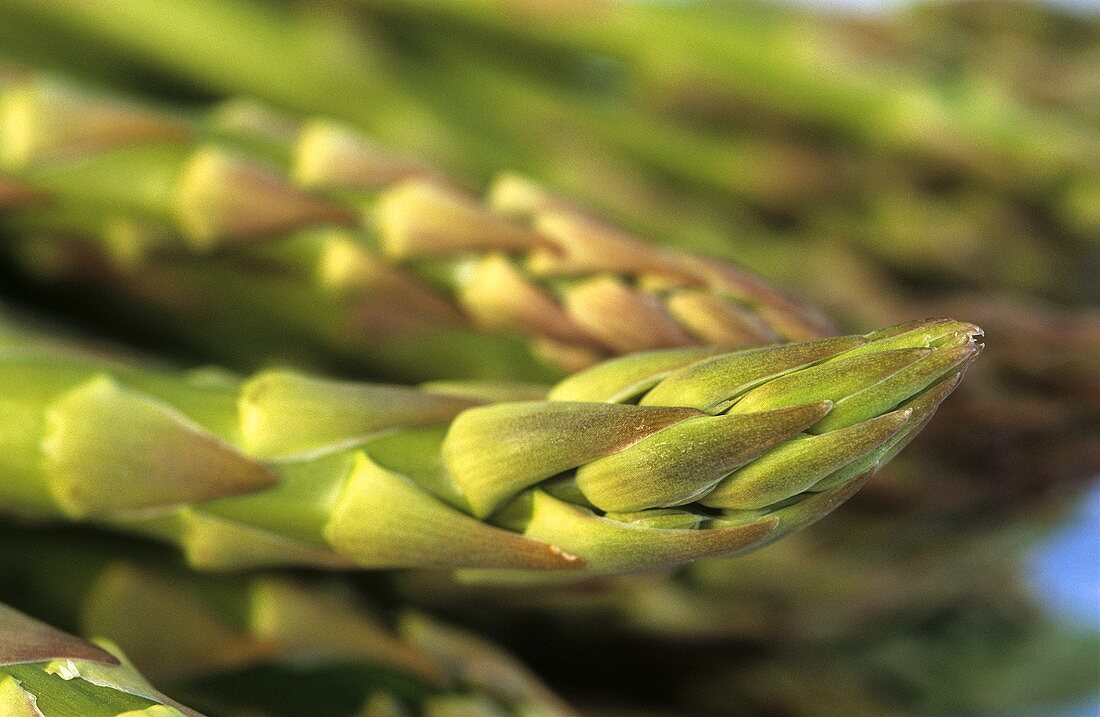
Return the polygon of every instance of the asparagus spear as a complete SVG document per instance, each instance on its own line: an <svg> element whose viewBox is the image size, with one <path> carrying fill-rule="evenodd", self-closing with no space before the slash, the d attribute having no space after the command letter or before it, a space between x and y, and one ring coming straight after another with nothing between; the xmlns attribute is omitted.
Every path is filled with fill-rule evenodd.
<svg viewBox="0 0 1100 717"><path fill-rule="evenodd" d="M315 582L283 575L236 577L197 576L153 546L77 533L61 533L0 529L0 573L10 578L0 582L0 594L25 609L121 648L147 677L216 715L248 707L282 715L348 715L362 707L366 713L386 706L431 716L441 702L485 704L492 714L566 717L574 712L516 660L497 647L459 629L410 610L402 610L393 623L367 610L347 584L334 580ZM280 670L299 672L291 685L280 685Z"/></svg>
<svg viewBox="0 0 1100 717"><path fill-rule="evenodd" d="M478 3L393 3L385 9L372 4L367 28L339 13L275 15L257 4L228 0L157 10L149 3L112 5L109 11L58 13L9 8L14 25L34 21L78 31L82 43L121 52L150 71L189 79L211 92L241 91L309 111L326 110L404 145L449 133L446 153L423 141L417 146L429 156L447 155L482 180L502 167L520 167L613 213L630 215L637 223L662 226L669 242L687 242L729 255L730 236L774 248L778 234L755 225L750 238L729 230L731 196L722 193L685 217L683 204L698 204L705 191L678 172L715 166L714 177L754 175L752 156L774 157L769 166L778 172L792 144L838 144L854 159L846 171L825 171L849 199L826 207L844 206L847 222L858 222L867 214L863 194L874 204L884 185L904 193L903 207L924 207L914 224L938 224L937 196L961 187L961 202L973 189L1008 208L997 229L975 222L964 238L970 247L994 235L1027 246L1027 289L1070 298L1095 295L1091 274L1078 261L1082 244L1094 254L1096 137L1080 118L1016 102L1004 88L981 77L947 81L892 45L866 56L852 49L851 29L825 17L750 6L651 8L588 2L544 12L521 4L501 13ZM572 160L562 167L529 158L543 154L560 121L537 123L543 104L567 94L596 97L583 112L577 102L552 112L571 128L552 154ZM1011 287L1021 274L988 250L997 270L978 258L953 280L969 285ZM437 45L464 48L462 62L498 78L483 97L480 83L439 82L452 74L453 57L435 52ZM817 232L814 212L801 202L780 215L780 237L789 242ZM735 151L748 125L750 138L773 133L778 122L786 147L755 150L723 171L720 156ZM881 229L874 227L832 238L877 253L883 249ZM857 30L855 38L876 47L893 28ZM889 247L877 258L909 277L909 267ZM923 244L903 230L893 242L919 255ZM782 184L800 186L805 162L794 162ZM502 75L524 76L529 92L516 94ZM1020 204L1035 212L1023 228L1012 224ZM938 243L931 244L920 263L939 262ZM729 83L763 88L744 99ZM651 121L654 113L669 117L677 133ZM346 52L352 59L333 70L332 55ZM273 56L253 67L254 58L271 48ZM779 258L755 265L773 272ZM742 73L728 73L729 63L746 66ZM631 137L631 127L643 127L642 137ZM676 31L689 38L670 44ZM247 59L233 56L248 45ZM732 47L744 57L726 58ZM924 277L937 286L942 276Z"/></svg>
<svg viewBox="0 0 1100 717"><path fill-rule="evenodd" d="M804 17L756 6L725 7L702 4L618 7L611 3L587 2L540 13L536 3L504 14L483 3L402 1L389 3L406 17L432 20L443 31L462 25L541 49L610 58L622 62L642 94L676 93L686 79L729 106L750 95L754 104L839 133L860 143L898 153L922 152L945 162L997 160L996 167L1017 166L1017 174L988 173L993 181L1044 178L1050 167L1043 158L1074 162L1073 148L1088 144L1054 119L991 95L985 88L943 88L926 85L899 63L859 64L843 52L838 59L836 36L806 28ZM101 4L93 11L72 0L35 8L34 15L98 41L115 50L135 54L226 90L247 91L303 108L322 108L355 121L369 121L373 110L364 97L396 102L420 118L418 102L379 79L377 50L339 27L332 17L280 14L258 2L222 2ZM320 50L345 53L349 60L335 71ZM26 0L5 0L10 9L26 11Z"/></svg>
<svg viewBox="0 0 1100 717"><path fill-rule="evenodd" d="M747 4L623 7L597 0L539 14L536 3L505 14L484 3L387 0L386 4L416 21L448 27L469 27L554 53L589 53L619 61L633 90L649 97L680 91L707 93L715 104L725 104L735 113L738 101L827 129L859 143L893 153L919 153L947 163L971 162L970 170L981 170L981 162L993 162L992 168L1018 167L1030 181L1045 179L1052 167L1041 165L1043 156L1066 166L1087 166L1074 150L1096 149L1095 138L1076 133L1072 124L1001 97L986 86L938 87L903 62L868 62L827 19L789 11ZM990 172L987 181L1015 182L1022 177ZM1046 136L1028 136L1028 126L1046 126Z"/></svg>
<svg viewBox="0 0 1100 717"><path fill-rule="evenodd" d="M564 111L549 96L533 97L527 113L487 113L473 106L473 94L438 97L439 76L432 67L419 67L431 53L399 52L390 38L374 37L372 17L365 25L355 8L297 6L288 14L272 15L267 8L248 2L229 3L207 2L180 6L106 8L121 13L102 36L93 25L54 18L37 8L20 8L11 3L1 9L14 27L43 24L63 35L75 35L80 46L98 45L97 57L134 53L146 62L164 62L201 83L212 82L221 89L266 98L301 111L324 112L349 120L394 143L412 147L481 182L505 167L560 176L589 171L591 178L575 177L591 189L599 189L596 174L603 180L631 182L614 164L629 172L654 170L699 179L766 206L790 206L794 196L818 198L829 191L828 172L808 171L800 181L776 182L774 169L762 158L792 158L796 168L819 169L830 164L810 150L793 151L761 137L742 135L736 143L720 149L674 124L635 117L625 126L608 105L602 122L592 122L584 113ZM240 64L225 72L238 58L232 57L240 45L213 42L202 57L175 57L176 32L185 27L202 28L198 43L204 44L221 32L252 37L251 57L280 48L268 62ZM136 39L113 35L128 24L152 22L163 35L151 47L144 44L148 34ZM637 141L643 127L671 144L666 151L655 152ZM51 58L38 42L21 51L17 36L14 51L40 64ZM605 138L634 157L622 164L599 143ZM70 71L87 73L88 63L75 59L64 63ZM552 112L552 121L528 125L527 116ZM329 59L335 53L348 58L340 72L334 72ZM538 143L517 135L518 123L541 139ZM512 106L511 98L495 97L494 103ZM707 167L719 168L726 159L730 171L707 171ZM322 46L328 46L325 58L315 53ZM117 80L119 73L99 72ZM447 37L434 38L442 46ZM685 151L695 160L686 162Z"/></svg>
<svg viewBox="0 0 1100 717"><path fill-rule="evenodd" d="M640 353L598 365L556 385L543 399L477 405L495 397L516 398L517 389L438 385L410 388L328 381L286 370L269 370L245 380L214 372L179 373L108 360L16 334L2 349L5 475L0 502L9 512L35 518L89 520L179 543L195 566L212 570L287 564L345 568L431 567L488 569L487 578L550 571L572 578L650 569L759 547L830 512L921 429L979 351L977 327L948 319L904 324L870 334L728 353L708 347Z"/></svg>
<svg viewBox="0 0 1100 717"><path fill-rule="evenodd" d="M947 76L983 76L996 78L1012 90L1014 94L1034 105L1051 107L1092 120L1100 119L1100 96L1097 77L1087 70L1097 57L1097 41L1100 37L1100 15L1082 8L1078 10L1029 0L956 0L952 2L922 2L903 10L898 22L897 41L907 52L935 63L935 69Z"/></svg>
<svg viewBox="0 0 1100 717"><path fill-rule="evenodd" d="M828 326L747 272L715 260L650 247L517 177L505 176L493 187L487 208L431 176L427 169L377 147L353 131L323 120L302 123L241 102L225 106L200 122L71 88L33 73L10 81L0 103L0 166L11 189L3 194L7 226L33 243L42 233L56 241L81 237L108 267L88 271L89 258L76 259L84 279L113 280L121 292L141 293L165 313L214 315L213 325L227 327L219 345L237 346L242 332L266 337L253 352L268 359L266 348L304 336L328 350L394 374L477 375L502 373L519 358L514 374L543 379L633 350L703 344L745 345L825 336ZM264 246L198 261L182 248L258 242Z"/></svg>
<svg viewBox="0 0 1100 717"><path fill-rule="evenodd" d="M131 666L114 646L108 643L91 644L66 634L24 615L5 605L0 605L0 710L11 717L200 717L199 713L181 705L159 693Z"/></svg>

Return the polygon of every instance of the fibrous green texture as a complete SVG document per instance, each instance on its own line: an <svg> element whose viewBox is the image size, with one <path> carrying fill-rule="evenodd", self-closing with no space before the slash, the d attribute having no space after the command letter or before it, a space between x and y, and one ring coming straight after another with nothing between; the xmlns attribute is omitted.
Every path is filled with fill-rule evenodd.
<svg viewBox="0 0 1100 717"><path fill-rule="evenodd" d="M95 540L96 536L4 529L0 543L1 595L97 639L106 639L124 651L145 676L216 715L247 707L268 709L278 715L368 714L387 706L397 714L433 715L441 703L487 705L488 714L566 717L575 714L520 663L499 648L457 628L411 611L403 611L392 621L367 609L351 587L335 579L319 582L277 575L238 577L195 576L152 547L122 540ZM279 684L291 671L297 673L289 686ZM267 684L267 694L256 687Z"/></svg>
<svg viewBox="0 0 1100 717"><path fill-rule="evenodd" d="M192 342L259 363L293 343L383 373L408 377L514 376L543 378L573 371L607 357L646 349L717 344L731 347L826 336L824 323L750 274L726 262L653 247L512 174L497 180L483 205L423 167L378 146L347 126L324 120L298 121L247 102L230 102L197 120L64 85L45 76L16 74L0 91L0 172L0 203L9 232L24 239L22 263L36 270L137 298L163 331L172 325ZM181 320L199 313L209 318L201 330ZM233 244L224 257L194 256Z"/></svg>
<svg viewBox="0 0 1100 717"><path fill-rule="evenodd" d="M9 512L35 518L89 520L179 543L195 567L224 570L269 565L384 568L406 567L497 569L515 575L548 570L572 578L649 569L757 548L824 515L853 492L922 428L980 350L973 324L929 319L868 334L724 353L710 347L643 353L609 361L559 383L541 400L504 400L508 390L447 383L408 388L322 380L286 370L269 370L243 381L214 371L183 374L114 362L31 339L12 339L0 354L4 482L0 502Z"/></svg>
<svg viewBox="0 0 1100 717"><path fill-rule="evenodd" d="M118 650L108 643L96 645L77 639L0 604L0 711L7 717L203 717L197 713L160 694L126 661Z"/></svg>

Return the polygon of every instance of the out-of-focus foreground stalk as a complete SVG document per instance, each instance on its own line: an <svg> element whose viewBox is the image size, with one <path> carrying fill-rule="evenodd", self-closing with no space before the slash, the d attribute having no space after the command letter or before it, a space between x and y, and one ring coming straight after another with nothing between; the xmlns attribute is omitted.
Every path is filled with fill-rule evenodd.
<svg viewBox="0 0 1100 717"><path fill-rule="evenodd" d="M160 694L131 666L114 646L108 643L94 644L79 640L0 603L0 710L8 717L154 717L203 717L200 714Z"/></svg>
<svg viewBox="0 0 1100 717"><path fill-rule="evenodd" d="M134 542L70 532L18 531L6 528L0 531L0 595L18 607L84 634L107 640L124 651L142 673L162 687L214 715L244 713L304 717L330 715L447 717L457 715L568 717L576 714L518 662L500 649L464 631L407 610L391 620L366 608L354 593L338 580L316 581L275 574L218 578L196 576L158 549Z"/></svg>
<svg viewBox="0 0 1100 717"><path fill-rule="evenodd" d="M893 268L932 280L946 266L957 286L1020 287L1070 298L1095 297L1095 216L1100 139L1091 124L1069 111L1032 101L1005 80L904 51L907 17L861 23L752 3L621 4L594 0L569 4L388 1L380 3L266 3L255 0L205 0L189 3L52 3L48 6L6 0L1 9L15 26L40 25L111 57L140 62L146 74L218 95L240 92L304 111L328 113L360 125L385 142L407 147L481 181L504 168L519 169L638 224L661 225L668 241L690 241L728 254L730 238L759 241L763 252L774 238L799 242L840 226L847 241ZM24 55L127 83L136 79L67 59L67 44L32 42ZM1071 34L1096 33L1092 25L1066 18ZM947 211L962 204L972 208L942 224ZM1075 260L1081 248L1093 255L1084 266ZM996 230L998 253L983 235ZM758 232L731 231L731 227L757 226Z"/></svg>

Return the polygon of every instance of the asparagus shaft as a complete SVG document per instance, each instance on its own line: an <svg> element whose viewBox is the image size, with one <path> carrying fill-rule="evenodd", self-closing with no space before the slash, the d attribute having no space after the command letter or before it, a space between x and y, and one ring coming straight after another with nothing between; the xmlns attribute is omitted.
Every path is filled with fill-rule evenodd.
<svg viewBox="0 0 1100 717"><path fill-rule="evenodd" d="M116 362L16 333L0 351L5 476L0 502L8 511L33 518L88 520L178 543L196 567L221 570L268 565L383 568L412 567L489 569L486 578L551 571L566 579L665 567L708 555L731 554L762 546L832 510L922 428L980 350L977 327L948 319L902 325L871 334L729 353L707 347L635 354L596 366L558 384L541 400L516 400L517 389L440 384L411 388L329 381L286 370L270 370L244 380L211 371L185 374Z"/></svg>
<svg viewBox="0 0 1100 717"><path fill-rule="evenodd" d="M348 584L334 579L317 582L275 574L244 577L197 576L158 549L121 539L7 528L0 531L0 573L20 579L0 581L0 595L17 601L18 606L100 640L105 639L125 652L143 674L194 704L245 705L250 701L216 694L215 686L244 672L297 666L302 672L294 686L315 709L301 714L335 714L340 710L324 708L327 703L351 702L364 705L386 699L428 715L431 704L443 698L484 700L501 713L566 717L574 713L518 661L504 651L461 630L406 609L392 621L366 608ZM288 706L279 714L299 714ZM273 704L253 695L256 704Z"/></svg>
<svg viewBox="0 0 1100 717"><path fill-rule="evenodd" d="M516 363L515 375L542 380L630 351L701 344L746 345L821 337L830 331L825 322L738 267L712 259L651 247L518 177L501 177L484 206L430 175L430 170L377 147L356 132L324 120L303 122L242 103L229 104L200 121L73 89L34 74L11 80L0 104L0 168L6 175L5 220L12 232L27 239L32 254L44 243L84 239L100 265L89 272L89 256L71 261L72 279L111 284L120 294L139 295L160 309L158 316L218 312L214 325L234 325L252 335L273 335L263 346L304 336L342 355L407 378L431 368L406 365L415 354L431 353L439 375L488 377ZM256 243L198 261L187 250ZM449 366L433 348L448 349L459 358Z"/></svg>

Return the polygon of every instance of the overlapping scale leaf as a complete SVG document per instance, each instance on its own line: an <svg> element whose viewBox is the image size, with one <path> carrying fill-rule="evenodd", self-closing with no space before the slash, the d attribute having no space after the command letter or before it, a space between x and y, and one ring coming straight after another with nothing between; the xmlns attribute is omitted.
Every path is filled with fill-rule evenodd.
<svg viewBox="0 0 1100 717"><path fill-rule="evenodd" d="M870 334L708 356L677 350L620 358L565 380L548 394L557 416L595 414L592 401L637 413L636 427L644 432L623 445L599 445L600 429L555 430L562 442L533 440L519 410L509 406L476 407L464 413L451 427L443 445L466 447L475 435L490 439L473 455L459 447L446 467L471 503L487 516L499 509L502 523L524 528L524 533L584 556L592 570L615 572L643 567L645 553L672 564L684 557L738 551L733 531L739 531L747 546L764 540L784 515L786 525L815 518L800 505L816 494L835 497L871 475L925 424L957 383L962 370L981 351L977 326L949 320L927 320ZM643 428L643 411L689 406L693 412L654 430ZM507 497L550 477L546 490L508 507ZM537 403L523 406L523 413L538 415ZM824 496L806 505L836 505ZM687 526L683 529L661 529L662 525ZM845 408L833 419L837 405Z"/></svg>

